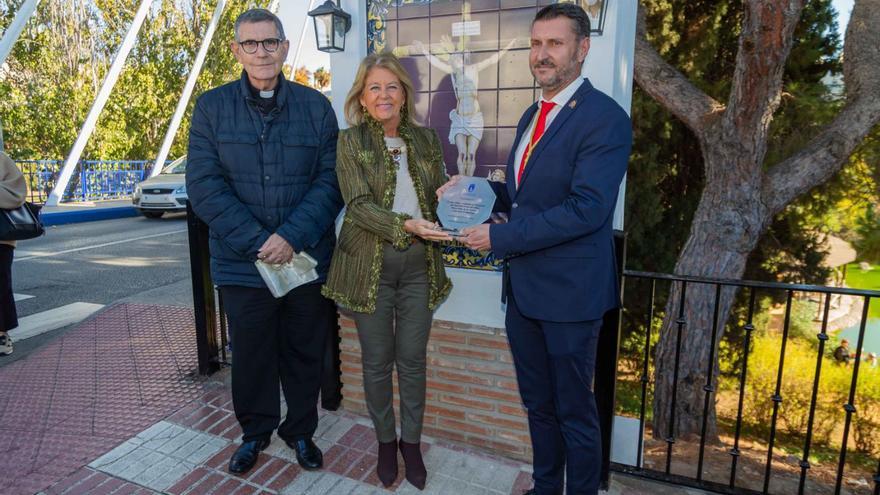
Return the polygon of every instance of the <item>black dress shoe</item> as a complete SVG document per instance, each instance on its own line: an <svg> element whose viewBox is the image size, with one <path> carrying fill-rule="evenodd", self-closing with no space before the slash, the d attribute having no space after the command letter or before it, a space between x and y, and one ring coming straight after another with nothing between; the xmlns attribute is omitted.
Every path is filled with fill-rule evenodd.
<svg viewBox="0 0 880 495"><path fill-rule="evenodd" d="M323 456L321 451L310 438L286 442L289 447L295 451L297 461L301 467L308 470L312 470L321 468L323 464Z"/></svg>
<svg viewBox="0 0 880 495"><path fill-rule="evenodd" d="M269 439L256 440L245 442L235 451L230 460L228 468L229 472L235 474L242 474L246 473L252 469L256 463L260 451L268 447L270 443Z"/></svg>

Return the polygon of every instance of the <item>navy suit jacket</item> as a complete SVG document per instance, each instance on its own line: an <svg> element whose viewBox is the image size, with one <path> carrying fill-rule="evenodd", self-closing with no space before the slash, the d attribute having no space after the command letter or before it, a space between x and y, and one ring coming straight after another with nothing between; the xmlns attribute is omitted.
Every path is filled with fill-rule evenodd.
<svg viewBox="0 0 880 495"><path fill-rule="evenodd" d="M613 99L596 89L586 80L554 119L533 151L518 188L515 183L515 151L538 108L537 102L528 108L519 122L515 141L507 163L507 183L491 183L497 195L495 210L509 213L509 223L490 225L491 249L496 256L505 260L505 291L512 290L518 309L528 318L555 322L573 322L599 319L609 310L620 306L619 285L614 252L612 221L620 184L626 172L632 141L631 121L628 115Z"/></svg>

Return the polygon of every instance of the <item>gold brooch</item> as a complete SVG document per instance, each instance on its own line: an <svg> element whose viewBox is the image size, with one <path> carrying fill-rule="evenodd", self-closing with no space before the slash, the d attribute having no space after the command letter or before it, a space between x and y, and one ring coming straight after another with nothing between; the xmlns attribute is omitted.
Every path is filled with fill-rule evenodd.
<svg viewBox="0 0 880 495"><path fill-rule="evenodd" d="M399 163L400 159L401 159L402 151L401 147L388 147L389 150L392 156L393 161Z"/></svg>

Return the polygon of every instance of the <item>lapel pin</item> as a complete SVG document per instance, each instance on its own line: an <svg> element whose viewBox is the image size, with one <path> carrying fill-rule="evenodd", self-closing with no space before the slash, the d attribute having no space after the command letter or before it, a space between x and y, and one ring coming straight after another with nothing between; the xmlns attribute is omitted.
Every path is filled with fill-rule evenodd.
<svg viewBox="0 0 880 495"><path fill-rule="evenodd" d="M576 107L577 101L575 100L571 100L570 104L569 102L569 106L572 110L573 109Z"/></svg>

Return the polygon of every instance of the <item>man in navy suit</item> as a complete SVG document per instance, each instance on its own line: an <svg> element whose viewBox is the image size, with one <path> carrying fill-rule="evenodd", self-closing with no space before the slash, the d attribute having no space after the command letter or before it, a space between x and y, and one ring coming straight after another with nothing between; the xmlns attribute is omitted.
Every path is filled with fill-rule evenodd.
<svg viewBox="0 0 880 495"><path fill-rule="evenodd" d="M517 134L507 167L507 184L491 183L497 195L495 210L509 213L509 222L464 229L461 239L471 249L490 250L504 261L504 292L507 300L506 327L521 395L527 411L534 453L534 488L526 494L561 495L565 477L568 495L598 493L602 454L598 416L592 389L598 335L604 313L619 306L619 289L612 235L612 219L620 184L626 171L632 138L630 117L611 98L597 90L580 73L590 46L588 17L581 7L566 3L547 6L538 13L531 28L530 69L542 91L542 98L526 110L518 125ZM454 177L438 194L459 180Z"/></svg>

